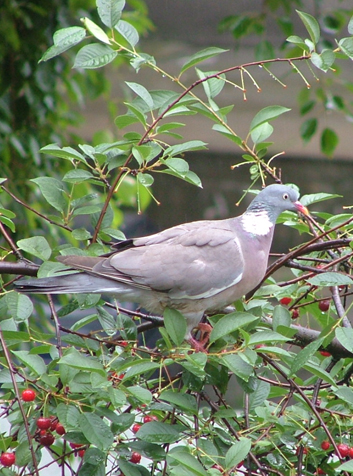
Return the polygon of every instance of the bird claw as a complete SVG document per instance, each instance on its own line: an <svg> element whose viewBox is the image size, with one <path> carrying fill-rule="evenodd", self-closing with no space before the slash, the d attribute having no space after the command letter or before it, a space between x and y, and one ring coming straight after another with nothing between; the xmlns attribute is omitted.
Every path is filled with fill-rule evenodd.
<svg viewBox="0 0 353 476"><path fill-rule="evenodd" d="M209 339L209 335L212 330L212 326L206 323L199 323L197 327L197 328L200 332L200 339L198 340L194 339L196 338L191 337L188 341L193 348L194 348L196 352L202 352L207 353L207 346Z"/></svg>

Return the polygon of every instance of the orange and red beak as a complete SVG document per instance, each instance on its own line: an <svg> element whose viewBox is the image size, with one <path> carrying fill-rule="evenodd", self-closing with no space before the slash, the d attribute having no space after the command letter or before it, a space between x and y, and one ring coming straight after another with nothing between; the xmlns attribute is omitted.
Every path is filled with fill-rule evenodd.
<svg viewBox="0 0 353 476"><path fill-rule="evenodd" d="M306 216L310 215L309 210L303 205L298 201L297 200L294 204L297 210L301 213Z"/></svg>

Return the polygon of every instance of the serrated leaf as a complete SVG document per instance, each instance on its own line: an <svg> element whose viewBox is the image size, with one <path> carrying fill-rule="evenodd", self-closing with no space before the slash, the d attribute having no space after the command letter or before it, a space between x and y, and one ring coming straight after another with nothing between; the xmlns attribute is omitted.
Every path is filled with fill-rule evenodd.
<svg viewBox="0 0 353 476"><path fill-rule="evenodd" d="M291 340L291 339L276 332L270 331L259 331L252 335L251 336L249 342L250 345L268 342L272 343L277 342L285 342Z"/></svg>
<svg viewBox="0 0 353 476"><path fill-rule="evenodd" d="M293 44L295 44L304 50L307 51L309 50L303 39L295 35L291 35L285 40Z"/></svg>
<svg viewBox="0 0 353 476"><path fill-rule="evenodd" d="M307 13L296 10L296 11L303 23L308 32L310 37L312 41L315 45L317 44L320 38L320 28L319 24L315 18L311 15Z"/></svg>
<svg viewBox="0 0 353 476"><path fill-rule="evenodd" d="M102 45L97 43L93 44L87 45L80 49L75 58L73 68L96 69L106 65L112 62L116 57L118 53L107 45Z"/></svg>
<svg viewBox="0 0 353 476"><path fill-rule="evenodd" d="M310 284L317 286L330 286L351 285L353 280L348 276L341 274L337 272L324 272L316 275L312 277L307 280Z"/></svg>
<svg viewBox="0 0 353 476"><path fill-rule="evenodd" d="M104 25L112 29L118 22L121 16L122 11L125 6L125 0L97 0L96 3L99 16Z"/></svg>
<svg viewBox="0 0 353 476"><path fill-rule="evenodd" d="M30 352L26 351L12 351L13 354L33 372L38 375L40 376L46 373L46 365L43 359L43 358L38 355L33 355L28 353Z"/></svg>
<svg viewBox="0 0 353 476"><path fill-rule="evenodd" d="M145 388L138 386L129 386L131 387L126 387L126 389L127 393L131 395L136 399L143 404L148 405L151 403L153 397L151 392Z"/></svg>
<svg viewBox="0 0 353 476"><path fill-rule="evenodd" d="M120 20L118 24L114 27L133 48L134 48L139 41L139 35L135 27L129 23L123 20Z"/></svg>
<svg viewBox="0 0 353 476"><path fill-rule="evenodd" d="M291 323L291 317L290 313L287 309L282 306L279 305L274 308L272 325L274 331L277 331L277 327L280 326L289 327Z"/></svg>
<svg viewBox="0 0 353 476"><path fill-rule="evenodd" d="M329 50L322 50L324 51L320 54L319 54L315 52L312 53L310 59L313 64L322 71L327 72L333 64L335 60L335 54L333 51Z"/></svg>
<svg viewBox="0 0 353 476"><path fill-rule="evenodd" d="M138 83L125 81L125 84L141 98L145 103L148 106L149 110L152 110L154 105L152 96L150 94L148 90L143 86L139 84Z"/></svg>
<svg viewBox="0 0 353 476"><path fill-rule="evenodd" d="M185 394L177 392L174 392L170 390L166 390L160 395L160 399L168 402L185 411L190 412L196 415L198 412L196 399L193 395Z"/></svg>
<svg viewBox="0 0 353 476"><path fill-rule="evenodd" d="M76 369L91 372L97 372L105 376L105 371L101 363L98 359L87 355L82 354L75 349L76 348L71 348L69 353L63 356L58 362L58 364L64 364Z"/></svg>
<svg viewBox="0 0 353 476"><path fill-rule="evenodd" d="M273 120L284 113L290 111L290 109L282 106L273 105L275 106L268 106L260 110L255 116L251 122L250 127L250 132L251 132L257 127L261 124Z"/></svg>
<svg viewBox="0 0 353 476"><path fill-rule="evenodd" d="M332 194L321 192L320 193L310 194L305 195L301 196L300 201L303 205L308 206L313 204L316 203L330 199L338 198L342 197L342 195L336 194ZM346 214L344 219L346 220L348 218L348 214ZM327 219L327 224L331 223L330 219ZM336 217L332 217L333 220Z"/></svg>
<svg viewBox="0 0 353 476"><path fill-rule="evenodd" d="M137 433L137 437L142 440L151 443L161 444L162 443L173 443L177 441L181 436L181 432L184 428L176 425L172 425L168 423L165 423L154 421L143 424Z"/></svg>
<svg viewBox="0 0 353 476"><path fill-rule="evenodd" d="M333 130L329 128L325 128L322 133L321 138L321 149L323 153L329 157L332 157L335 150L339 142L339 139L337 135Z"/></svg>
<svg viewBox="0 0 353 476"><path fill-rule="evenodd" d="M183 153L189 151L206 149L207 144L205 142L198 140L192 140L186 142L168 147L164 152L163 157L170 156L175 156Z"/></svg>
<svg viewBox="0 0 353 476"><path fill-rule="evenodd" d="M56 157L67 159L71 161L75 161L77 160L82 162L86 164L87 163L83 155L74 149L70 147L65 147L61 148L56 144L50 144L46 146L41 148L40 151L42 153L46 153L52 155Z"/></svg>
<svg viewBox="0 0 353 476"><path fill-rule="evenodd" d="M196 53L190 57L188 59L181 68L180 75L188 69L197 64L207 59L228 51L217 47L211 47L204 49Z"/></svg>
<svg viewBox="0 0 353 476"><path fill-rule="evenodd" d="M343 347L345 347L349 352L353 353L353 329L349 328L341 328L341 327L336 329L335 333L336 337Z"/></svg>
<svg viewBox="0 0 353 476"><path fill-rule="evenodd" d="M107 334L108 335L114 335L117 331L117 327L116 322L113 316L101 306L97 306L97 312L99 321L103 329Z"/></svg>
<svg viewBox="0 0 353 476"><path fill-rule="evenodd" d="M309 344L297 354L292 363L290 369L289 373L289 377L293 376L299 370L305 366L309 360L322 345L324 340L324 336L314 341Z"/></svg>
<svg viewBox="0 0 353 476"><path fill-rule="evenodd" d="M235 135L224 126L225 125L219 124L214 124L212 127L212 129L218 132L219 132L226 137L237 144L237 145L241 145L242 141L241 138Z"/></svg>
<svg viewBox="0 0 353 476"><path fill-rule="evenodd" d="M54 178L50 177L39 177L37 178L29 180L37 185L38 185L43 196L50 205L60 212L64 211L67 205L66 201L63 196L64 188L62 182Z"/></svg>
<svg viewBox="0 0 353 476"><path fill-rule="evenodd" d="M344 38L340 40L338 44L342 52L348 56L349 58L353 59L353 37L347 37L349 38Z"/></svg>
<svg viewBox="0 0 353 476"><path fill-rule="evenodd" d="M33 306L32 302L28 296L14 292L6 294L5 299L8 309L13 319L17 322L21 322L25 321L30 317L33 312Z"/></svg>
<svg viewBox="0 0 353 476"><path fill-rule="evenodd" d="M225 355L221 357L221 362L229 368L232 372L243 380L248 381L250 377L253 373L253 367L248 363L243 360L239 355L235 354L228 354L230 355Z"/></svg>
<svg viewBox="0 0 353 476"><path fill-rule="evenodd" d="M180 346L185 338L187 327L187 323L185 318L179 311L170 308L166 308L163 314L164 320L164 325L168 334L176 346Z"/></svg>
<svg viewBox="0 0 353 476"><path fill-rule="evenodd" d="M80 183L86 180L94 179L94 176L88 171L80 169L75 169L70 171L65 174L62 180L66 182L73 183Z"/></svg>
<svg viewBox="0 0 353 476"><path fill-rule="evenodd" d="M270 393L271 389L271 385L267 382L259 380L255 380L255 387L252 393L249 394L249 409L252 410L257 407L262 406L268 397Z"/></svg>
<svg viewBox="0 0 353 476"><path fill-rule="evenodd" d="M55 32L53 37L54 45L47 50L38 62L46 61L66 51L75 45L79 43L85 38L86 32L84 28L80 27L70 27L61 29Z"/></svg>
<svg viewBox="0 0 353 476"><path fill-rule="evenodd" d="M237 312L233 312L222 317L214 326L209 338L210 342L211 343L237 330L242 327L259 320L259 317L253 315L249 313Z"/></svg>
<svg viewBox="0 0 353 476"><path fill-rule="evenodd" d="M191 455L187 448L182 446L171 449L167 454L167 461L171 464L177 464L177 473L172 473L182 476L205 476L206 474L204 467L200 463L195 456Z"/></svg>
<svg viewBox="0 0 353 476"><path fill-rule="evenodd" d="M128 363L119 370L123 370L126 366L126 368L130 367L128 371L126 373L124 377L124 381L135 376L144 374L144 373L153 371L160 367L159 363L152 362L149 360L145 360L143 361L137 361Z"/></svg>
<svg viewBox="0 0 353 476"><path fill-rule="evenodd" d="M97 25L91 20L87 17L83 19L83 23L84 25L87 29L95 38L104 43L110 45L110 40L106 33Z"/></svg>
<svg viewBox="0 0 353 476"><path fill-rule="evenodd" d="M42 236L36 236L26 239L18 240L17 243L18 248L44 261L48 260L50 258L52 251L46 239Z"/></svg>
<svg viewBox="0 0 353 476"><path fill-rule="evenodd" d="M335 467L335 472L344 472L342 471L353 473L353 460L351 460L343 463L337 467Z"/></svg>
<svg viewBox="0 0 353 476"><path fill-rule="evenodd" d="M254 144L257 144L262 142L272 135L274 129L272 125L271 125L267 122L265 122L254 128L251 132L251 138Z"/></svg>
<svg viewBox="0 0 353 476"><path fill-rule="evenodd" d="M93 413L82 413L79 418L78 423L79 427L84 435L90 443L94 445L98 448L102 450L106 450L112 445L114 440L114 436L109 427L99 416Z"/></svg>
<svg viewBox="0 0 353 476"><path fill-rule="evenodd" d="M80 412L74 405L63 403L59 403L56 409L56 414L59 420L63 425L67 431L71 429L76 429L78 425L78 421L80 416Z"/></svg>
<svg viewBox="0 0 353 476"><path fill-rule="evenodd" d="M225 469L230 469L238 465L241 461L245 459L251 449L251 440L244 437L240 437L239 440L230 447L225 456Z"/></svg>

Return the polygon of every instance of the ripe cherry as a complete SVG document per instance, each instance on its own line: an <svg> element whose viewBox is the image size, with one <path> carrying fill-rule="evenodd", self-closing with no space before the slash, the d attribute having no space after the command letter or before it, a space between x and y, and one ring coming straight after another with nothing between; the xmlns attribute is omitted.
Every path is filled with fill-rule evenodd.
<svg viewBox="0 0 353 476"><path fill-rule="evenodd" d="M327 351L320 351L320 354L323 356L327 357L331 356L331 353Z"/></svg>
<svg viewBox="0 0 353 476"><path fill-rule="evenodd" d="M58 422L56 425L55 431L61 436L65 434L66 432L65 428L64 427L61 423Z"/></svg>
<svg viewBox="0 0 353 476"><path fill-rule="evenodd" d="M50 428L52 424L52 422L50 418L43 417L39 417L36 422L37 427L42 430L46 430Z"/></svg>
<svg viewBox="0 0 353 476"><path fill-rule="evenodd" d="M323 475L327 473L323 470L324 469L319 468L318 467L317 472L316 474L319 475Z"/></svg>
<svg viewBox="0 0 353 476"><path fill-rule="evenodd" d="M82 449L78 451L78 456L82 458L83 458L83 457L85 453L85 449Z"/></svg>
<svg viewBox="0 0 353 476"><path fill-rule="evenodd" d="M330 306L330 300L321 300L323 301L319 301L318 305L319 309L323 312L327 312L329 310Z"/></svg>
<svg viewBox="0 0 353 476"><path fill-rule="evenodd" d="M72 449L76 449L81 448L85 445L82 444L71 442L69 444Z"/></svg>
<svg viewBox="0 0 353 476"><path fill-rule="evenodd" d="M141 455L137 452L133 452L130 459L130 462L137 464L141 461Z"/></svg>
<svg viewBox="0 0 353 476"><path fill-rule="evenodd" d="M351 458L353 458L353 447L350 447L349 450L348 456Z"/></svg>
<svg viewBox="0 0 353 476"><path fill-rule="evenodd" d="M46 433L41 435L39 441L43 446L50 446L55 442L55 438L50 432L46 432Z"/></svg>
<svg viewBox="0 0 353 476"><path fill-rule="evenodd" d="M132 426L132 431L133 433L137 433L140 430L141 426L141 425L137 423Z"/></svg>
<svg viewBox="0 0 353 476"><path fill-rule="evenodd" d="M326 440L321 443L321 448L326 451L327 450L331 447L329 446L331 446L329 441Z"/></svg>
<svg viewBox="0 0 353 476"><path fill-rule="evenodd" d="M337 445L337 448L341 456L344 457L348 456L349 452L349 448L350 449L348 445L343 443L341 443Z"/></svg>
<svg viewBox="0 0 353 476"><path fill-rule="evenodd" d="M289 305L292 300L292 298L288 297L284 297L280 299L280 303L283 305Z"/></svg>
<svg viewBox="0 0 353 476"><path fill-rule="evenodd" d="M158 421L158 417L157 417L153 415L145 415L143 419L143 422L146 423L153 421Z"/></svg>
<svg viewBox="0 0 353 476"><path fill-rule="evenodd" d="M30 389L27 389L22 391L22 400L26 402L30 402L34 400L36 396L36 394L34 390Z"/></svg>
<svg viewBox="0 0 353 476"><path fill-rule="evenodd" d="M299 316L299 310L297 309L293 309L291 314L291 318L293 319L297 319Z"/></svg>
<svg viewBox="0 0 353 476"><path fill-rule="evenodd" d="M2 453L0 457L0 461L3 466L8 467L12 466L14 464L16 459L15 454L16 453L5 452L3 453Z"/></svg>

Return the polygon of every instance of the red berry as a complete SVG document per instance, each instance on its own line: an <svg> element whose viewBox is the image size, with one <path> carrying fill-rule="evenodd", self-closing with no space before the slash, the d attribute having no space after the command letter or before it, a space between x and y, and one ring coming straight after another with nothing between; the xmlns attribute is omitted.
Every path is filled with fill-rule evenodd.
<svg viewBox="0 0 353 476"><path fill-rule="evenodd" d="M326 473L323 469L319 468L317 469L317 473L315 474L322 475L326 474Z"/></svg>
<svg viewBox="0 0 353 476"><path fill-rule="evenodd" d="M292 300L292 298L288 297L284 297L280 299L280 303L284 305L289 305Z"/></svg>
<svg viewBox="0 0 353 476"><path fill-rule="evenodd" d="M331 446L329 441L326 440L321 443L321 448L326 451L327 450L331 447L329 446Z"/></svg>
<svg viewBox="0 0 353 476"><path fill-rule="evenodd" d="M293 319L297 319L299 316L299 310L297 309L293 309L291 314L291 318Z"/></svg>
<svg viewBox="0 0 353 476"><path fill-rule="evenodd" d="M303 447L302 450L303 454L307 454L308 453L308 449L307 447ZM300 447L297 447L296 450L296 455L299 455L300 449Z"/></svg>
<svg viewBox="0 0 353 476"><path fill-rule="evenodd" d="M341 456L344 457L348 456L349 452L349 448L350 449L348 445L343 443L341 443L337 445L337 448Z"/></svg>
<svg viewBox="0 0 353 476"><path fill-rule="evenodd" d="M136 464L140 462L141 460L141 455L137 452L133 452L130 459L131 462Z"/></svg>
<svg viewBox="0 0 353 476"><path fill-rule="evenodd" d="M26 402L30 402L34 400L36 396L36 394L34 390L30 389L27 389L22 391L22 400Z"/></svg>
<svg viewBox="0 0 353 476"><path fill-rule="evenodd" d="M46 430L50 428L52 424L52 422L50 418L40 417L39 419L38 417L36 424L38 428L42 430Z"/></svg>
<svg viewBox="0 0 353 476"><path fill-rule="evenodd" d="M329 310L330 306L330 300L321 300L323 301L319 301L318 305L319 309L323 312L327 312Z"/></svg>
<svg viewBox="0 0 353 476"><path fill-rule="evenodd" d="M331 356L331 353L327 351L320 351L320 354L323 356L327 357Z"/></svg>
<svg viewBox="0 0 353 476"><path fill-rule="evenodd" d="M146 415L145 417L144 415L143 422L146 423L153 421L153 419L150 415Z"/></svg>
<svg viewBox="0 0 353 476"><path fill-rule="evenodd" d="M78 451L78 456L82 458L83 458L83 457L85 453L85 449L82 449Z"/></svg>
<svg viewBox="0 0 353 476"><path fill-rule="evenodd" d="M16 456L15 458L15 453L5 452L3 453L2 453L0 457L0 461L3 466L8 467L12 466L15 462Z"/></svg>
<svg viewBox="0 0 353 476"><path fill-rule="evenodd" d="M255 344L255 349L261 349L262 347L266 347L266 345L264 344L257 344L256 346Z"/></svg>
<svg viewBox="0 0 353 476"><path fill-rule="evenodd" d="M128 342L126 341L121 341L117 344L123 347L127 347L128 346Z"/></svg>
<svg viewBox="0 0 353 476"><path fill-rule="evenodd" d="M349 452L348 456L351 458L353 458L353 447L351 447L349 448Z"/></svg>
<svg viewBox="0 0 353 476"><path fill-rule="evenodd" d="M137 423L133 425L132 428L132 432L136 433L140 430L141 426L141 425Z"/></svg>
<svg viewBox="0 0 353 476"><path fill-rule="evenodd" d="M61 436L65 434L66 432L65 428L64 427L61 423L57 423L56 426L55 431Z"/></svg>
<svg viewBox="0 0 353 476"><path fill-rule="evenodd" d="M47 432L41 436L39 440L40 444L41 444L44 446L50 446L55 442L55 438L51 433Z"/></svg>

